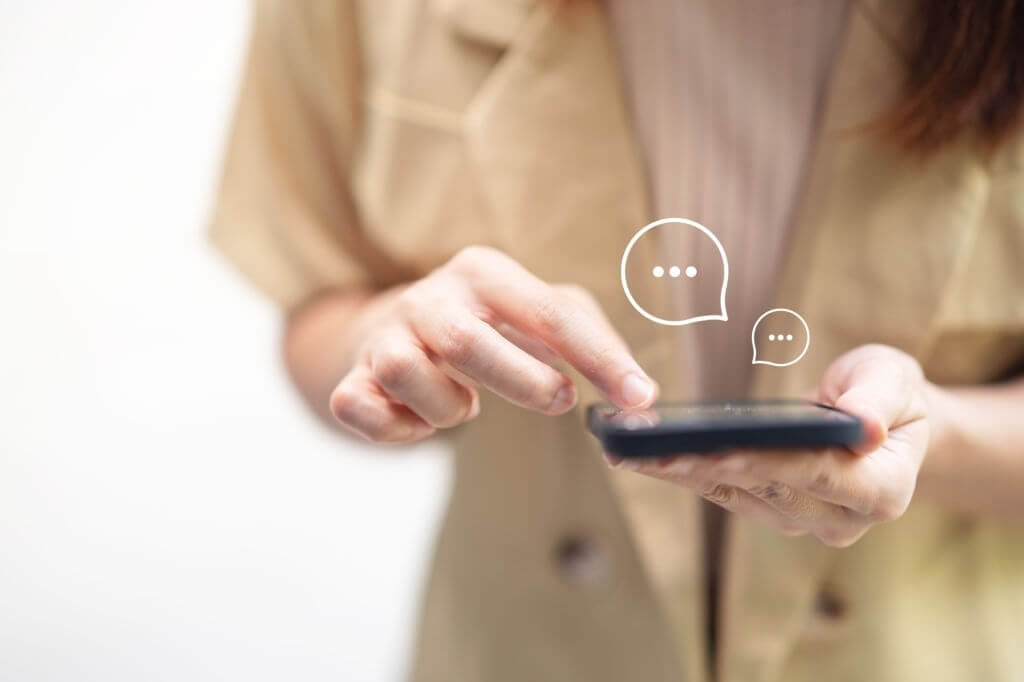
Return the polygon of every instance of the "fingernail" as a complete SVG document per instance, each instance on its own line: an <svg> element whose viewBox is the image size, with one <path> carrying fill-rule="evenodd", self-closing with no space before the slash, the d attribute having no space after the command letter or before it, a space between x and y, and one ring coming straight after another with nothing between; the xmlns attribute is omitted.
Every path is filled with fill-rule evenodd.
<svg viewBox="0 0 1024 682"><path fill-rule="evenodd" d="M470 409L466 419L471 420L477 417L480 413L480 403L478 397L474 397L472 401Z"/></svg>
<svg viewBox="0 0 1024 682"><path fill-rule="evenodd" d="M625 407L637 407L645 405L651 401L654 395L655 390L652 382L648 379L636 373L631 373L625 379L622 386L622 397L625 403Z"/></svg>
<svg viewBox="0 0 1024 682"><path fill-rule="evenodd" d="M567 410L575 404L576 400L576 392L573 384L566 384L558 390L548 409L551 412L559 414Z"/></svg>

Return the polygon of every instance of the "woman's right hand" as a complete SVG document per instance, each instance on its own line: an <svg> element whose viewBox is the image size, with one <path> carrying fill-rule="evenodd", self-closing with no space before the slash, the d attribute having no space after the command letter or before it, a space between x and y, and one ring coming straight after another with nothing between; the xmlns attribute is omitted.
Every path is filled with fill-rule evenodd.
<svg viewBox="0 0 1024 682"><path fill-rule="evenodd" d="M611 402L623 408L645 408L654 401L658 388L637 364L592 297L578 286L546 284L500 251L483 247L468 247L435 271L385 301L359 322L359 335L351 368L330 395L330 411L347 429L374 442L411 442L428 436L439 428L453 427L476 416L479 411L478 386L482 386L517 405L549 415L564 414L576 404L577 392L570 379L551 365L561 360L572 366Z"/></svg>

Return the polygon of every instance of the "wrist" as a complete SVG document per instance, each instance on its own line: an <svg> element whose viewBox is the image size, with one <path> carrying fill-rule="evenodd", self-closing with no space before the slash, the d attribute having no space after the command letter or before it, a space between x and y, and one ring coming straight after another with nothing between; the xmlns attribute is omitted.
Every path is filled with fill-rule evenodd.
<svg viewBox="0 0 1024 682"><path fill-rule="evenodd" d="M958 412L957 405L958 399L952 391L925 380L922 392L926 406L929 431L928 445L919 475L919 483L927 484L930 480L947 476L950 471L950 454L954 449L956 416Z"/></svg>
<svg viewBox="0 0 1024 682"><path fill-rule="evenodd" d="M359 329L367 325L362 321L377 296L371 290L355 289L353 290L325 291L292 310L287 319L282 340L282 350L286 366L292 379L303 395L319 414L332 421L327 412L328 397L338 381L346 374L352 365L360 338L365 333Z"/></svg>

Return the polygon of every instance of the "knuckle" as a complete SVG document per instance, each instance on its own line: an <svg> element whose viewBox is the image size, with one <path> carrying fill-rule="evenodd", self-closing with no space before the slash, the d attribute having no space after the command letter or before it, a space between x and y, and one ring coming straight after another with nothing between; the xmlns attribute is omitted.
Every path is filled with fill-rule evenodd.
<svg viewBox="0 0 1024 682"><path fill-rule="evenodd" d="M733 504L736 498L736 494L735 489L730 486L722 484L714 484L704 488L700 495L711 502L721 506L725 506Z"/></svg>
<svg viewBox="0 0 1024 682"><path fill-rule="evenodd" d="M861 354L879 354L888 355L892 353L898 353L899 351L889 346L875 342L871 343L865 344L860 348Z"/></svg>
<svg viewBox="0 0 1024 682"><path fill-rule="evenodd" d="M557 337L564 335L571 322L572 313L566 304L566 300L552 289L542 296L537 303L534 314L536 323L541 333L546 336Z"/></svg>
<svg viewBox="0 0 1024 682"><path fill-rule="evenodd" d="M896 520L902 515L895 506L885 505L878 505L867 514L867 518L874 522L882 523Z"/></svg>
<svg viewBox="0 0 1024 682"><path fill-rule="evenodd" d="M454 319L447 322L444 327L436 351L443 359L456 366L463 366L471 362L474 356L478 339L478 334L473 325L467 320Z"/></svg>
<svg viewBox="0 0 1024 682"><path fill-rule="evenodd" d="M574 303L564 295L553 290L542 295L535 308L534 319L537 328L541 335L550 338L562 338L569 334L579 317L584 314L583 310L579 305ZM598 348L592 361L596 368L601 361L610 359L611 351L606 348Z"/></svg>
<svg viewBox="0 0 1024 682"><path fill-rule="evenodd" d="M875 510L882 502L884 494L882 486L876 483L872 476L856 475L853 480L852 488L843 505L864 516L871 518Z"/></svg>
<svg viewBox="0 0 1024 682"><path fill-rule="evenodd" d="M396 301L399 309L403 311L416 310L420 308L423 304L423 292L431 286L425 278L407 287L398 294Z"/></svg>
<svg viewBox="0 0 1024 682"><path fill-rule="evenodd" d="M887 522L894 521L903 516L909 505L909 497L883 495L873 504L867 515L869 519L875 522Z"/></svg>
<svg viewBox="0 0 1024 682"><path fill-rule="evenodd" d="M749 490L752 494L769 502L780 504L785 504L793 501L795 494L790 487L774 481L768 483L754 486Z"/></svg>
<svg viewBox="0 0 1024 682"><path fill-rule="evenodd" d="M621 354L618 350L606 344L602 341L591 353L589 361L580 366L593 372L602 369L608 373L608 376L615 376L614 372L621 372L623 365Z"/></svg>
<svg viewBox="0 0 1024 682"><path fill-rule="evenodd" d="M453 291L453 287L458 279L444 272L435 271L426 277L416 282L400 292L397 298L398 308L407 318L414 320L428 318L437 312L451 306L451 301L457 298L458 293Z"/></svg>
<svg viewBox="0 0 1024 682"><path fill-rule="evenodd" d="M861 511L871 522L886 522L893 521L899 518L906 512L913 494L914 486L912 482L908 485L884 476L880 481L872 477L865 485L867 492L864 507Z"/></svg>
<svg viewBox="0 0 1024 682"><path fill-rule="evenodd" d="M448 263L456 270L466 272L477 272L493 264L500 258L504 258L504 254L494 248L480 245L470 245L463 248L456 253Z"/></svg>
<svg viewBox="0 0 1024 682"><path fill-rule="evenodd" d="M389 344L376 350L373 355L371 365L374 376L385 389L393 390L400 389L407 384L413 375L419 363L419 356L413 348L397 344Z"/></svg>
<svg viewBox="0 0 1024 682"><path fill-rule="evenodd" d="M551 407L557 398L559 390L565 385L561 376L556 371L541 367L525 376L514 386L509 387L509 397L516 402L534 409L545 411Z"/></svg>
<svg viewBox="0 0 1024 682"><path fill-rule="evenodd" d="M533 401L539 406L546 409L552 406L558 397L560 391L565 385L562 377L552 372L545 372L544 377L538 377L535 382L532 392Z"/></svg>

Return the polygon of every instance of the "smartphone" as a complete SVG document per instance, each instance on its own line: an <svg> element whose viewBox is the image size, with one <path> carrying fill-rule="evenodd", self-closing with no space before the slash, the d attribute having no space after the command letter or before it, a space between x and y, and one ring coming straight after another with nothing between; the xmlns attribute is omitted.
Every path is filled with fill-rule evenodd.
<svg viewBox="0 0 1024 682"><path fill-rule="evenodd" d="M685 403L659 403L646 410L626 411L607 404L589 405L587 413L588 428L601 442L606 452L622 457L662 457L688 453L712 453L735 448L758 449L807 448L856 445L863 437L862 423L857 417L832 407L807 401L777 399L773 400L741 400Z"/></svg>

